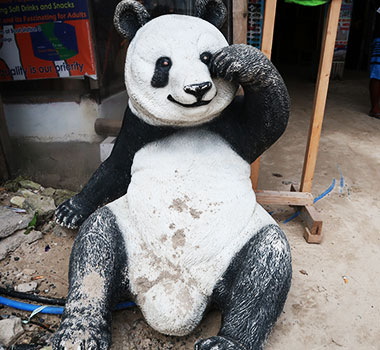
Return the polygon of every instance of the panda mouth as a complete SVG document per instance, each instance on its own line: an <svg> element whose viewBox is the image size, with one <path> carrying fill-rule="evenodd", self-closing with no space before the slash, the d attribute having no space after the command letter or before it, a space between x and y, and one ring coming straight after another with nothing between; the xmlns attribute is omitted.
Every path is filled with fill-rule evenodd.
<svg viewBox="0 0 380 350"><path fill-rule="evenodd" d="M185 104L178 101L173 98L172 95L168 95L167 99L170 101L180 105L183 107L190 108L194 107L203 106L209 104L212 100L212 99L207 101L201 100L198 101L194 103L190 104Z"/></svg>

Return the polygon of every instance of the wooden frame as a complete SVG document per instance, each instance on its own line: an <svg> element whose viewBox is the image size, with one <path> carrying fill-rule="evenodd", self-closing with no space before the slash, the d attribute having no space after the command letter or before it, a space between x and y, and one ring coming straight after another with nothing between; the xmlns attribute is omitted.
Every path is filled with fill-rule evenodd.
<svg viewBox="0 0 380 350"><path fill-rule="evenodd" d="M291 205L297 206L301 217L305 223L305 232L304 237L308 243L320 243L322 240L322 221L319 214L312 205L312 197L311 190L317 157L320 137L326 102L333 57L335 43L340 11L342 0L330 0L329 6L324 29L324 33L316 88L315 93L312 118L310 122L309 133L302 173L300 191L293 187L290 192L268 191L257 191L257 186L259 173L260 159L256 160L251 166L251 175L252 185L256 193L258 202L262 204ZM271 55L277 0L266 0L262 42L262 52L270 59ZM247 27L246 21L238 21L240 17L234 17L234 28ZM234 9L243 6L248 0L234 0Z"/></svg>

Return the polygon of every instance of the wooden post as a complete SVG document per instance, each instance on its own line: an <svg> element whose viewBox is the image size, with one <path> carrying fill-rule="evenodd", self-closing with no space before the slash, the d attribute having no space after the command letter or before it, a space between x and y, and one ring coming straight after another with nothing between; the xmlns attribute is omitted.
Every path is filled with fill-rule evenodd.
<svg viewBox="0 0 380 350"><path fill-rule="evenodd" d="M2 99L0 95L0 181L5 181L9 179L10 175L11 147L8 131L5 118Z"/></svg>
<svg viewBox="0 0 380 350"><path fill-rule="evenodd" d="M273 42L273 37L275 21L277 0L266 0L265 5L264 19L263 28L262 40L261 51L266 55L268 59L271 59L272 46ZM251 180L253 189L257 190L259 176L260 162L260 157L256 161L251 164Z"/></svg>
<svg viewBox="0 0 380 350"><path fill-rule="evenodd" d="M305 192L311 192L312 183L314 175L319 143L324 115L333 57L339 18L342 0L332 0L332 2L330 3L324 30L324 36L322 46L316 90L314 99L313 114L310 125L308 141L305 156L300 191Z"/></svg>
<svg viewBox="0 0 380 350"><path fill-rule="evenodd" d="M273 37L275 21L276 11L277 0L265 0L265 8L262 39L261 51L266 55L268 59L271 59L272 46L273 42Z"/></svg>
<svg viewBox="0 0 380 350"><path fill-rule="evenodd" d="M233 44L246 44L247 40L247 28L248 6L248 0L234 0L233 3Z"/></svg>

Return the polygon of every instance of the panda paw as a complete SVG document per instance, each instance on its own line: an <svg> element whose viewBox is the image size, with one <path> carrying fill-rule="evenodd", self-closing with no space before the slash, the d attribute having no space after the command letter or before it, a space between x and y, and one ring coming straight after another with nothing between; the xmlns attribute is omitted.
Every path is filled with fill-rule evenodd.
<svg viewBox="0 0 380 350"><path fill-rule="evenodd" d="M244 350L246 349L234 341L221 336L214 336L207 339L203 339L196 342L194 346L194 350Z"/></svg>
<svg viewBox="0 0 380 350"><path fill-rule="evenodd" d="M86 219L94 210L82 200L79 196L75 196L70 199L64 202L56 209L55 214L56 222L60 225L66 227L70 229L74 229L80 226Z"/></svg>
<svg viewBox="0 0 380 350"><path fill-rule="evenodd" d="M98 327L93 326L99 323L95 323L90 324L86 319L77 316L75 317L68 317L63 320L58 330L51 339L52 350L108 350L111 345L111 333L106 329L109 327L96 328ZM103 322L100 323L104 326Z"/></svg>
<svg viewBox="0 0 380 350"><path fill-rule="evenodd" d="M63 323L60 328L54 335L51 342L52 346L52 350L109 350L111 343L111 338L110 334L105 334L104 331L91 329L85 329L82 327L78 327L76 330L74 325L66 327Z"/></svg>
<svg viewBox="0 0 380 350"><path fill-rule="evenodd" d="M251 46L242 44L233 44L235 45L228 46L214 53L209 64L209 69L212 75L218 78L221 78L228 81L236 81L241 84L250 83L258 79L261 79L265 77L265 67L268 67L269 61L261 51Z"/></svg>

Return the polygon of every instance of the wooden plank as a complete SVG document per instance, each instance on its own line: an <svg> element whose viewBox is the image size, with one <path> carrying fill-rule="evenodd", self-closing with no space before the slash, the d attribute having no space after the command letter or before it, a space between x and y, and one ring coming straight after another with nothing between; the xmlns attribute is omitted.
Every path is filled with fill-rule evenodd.
<svg viewBox="0 0 380 350"><path fill-rule="evenodd" d="M258 184L259 175L260 165L260 157L256 159L256 161L251 164L251 174L250 176L252 184L252 188L255 190L257 190Z"/></svg>
<svg viewBox="0 0 380 350"><path fill-rule="evenodd" d="M303 192L310 192L312 185L317 157L319 143L324 115L330 76L333 58L336 37L340 11L342 0L332 0L329 6L324 32L324 36L321 53L316 90L314 99L313 114L310 124L308 140L304 161L300 190Z"/></svg>
<svg viewBox="0 0 380 350"><path fill-rule="evenodd" d="M247 40L247 29L248 7L248 0L234 0L232 9L233 13L233 44L246 44Z"/></svg>
<svg viewBox="0 0 380 350"><path fill-rule="evenodd" d="M300 216L306 225L304 235L305 240L309 243L314 243L318 244L322 242L322 220L318 212L314 206L308 205L300 208Z"/></svg>
<svg viewBox="0 0 380 350"><path fill-rule="evenodd" d="M118 135L122 125L122 120L115 120L111 119L98 118L95 122L95 130L98 135L107 136L116 136Z"/></svg>
<svg viewBox="0 0 380 350"><path fill-rule="evenodd" d="M7 181L10 177L10 176L7 163L3 149L1 143L0 144L0 183L3 182Z"/></svg>
<svg viewBox="0 0 380 350"><path fill-rule="evenodd" d="M266 0L265 5L264 19L263 28L263 35L262 40L261 51L266 55L268 59L271 59L272 46L273 42L273 37L275 21L277 0ZM259 173L260 167L260 157L255 162L251 164L251 180L253 189L256 190L258 186Z"/></svg>
<svg viewBox="0 0 380 350"><path fill-rule="evenodd" d="M271 59L272 46L275 21L276 10L277 0L265 0L265 8L262 39L261 51L266 55L268 59Z"/></svg>
<svg viewBox="0 0 380 350"><path fill-rule="evenodd" d="M308 205L312 205L313 201L313 197L311 193L300 192L278 191L259 190L255 192L257 201L261 204L284 205L303 206Z"/></svg>
<svg viewBox="0 0 380 350"><path fill-rule="evenodd" d="M12 157L11 144L8 132L4 111L3 104L1 96L0 97L0 154L0 176L2 181L8 180L11 174L11 161Z"/></svg>

